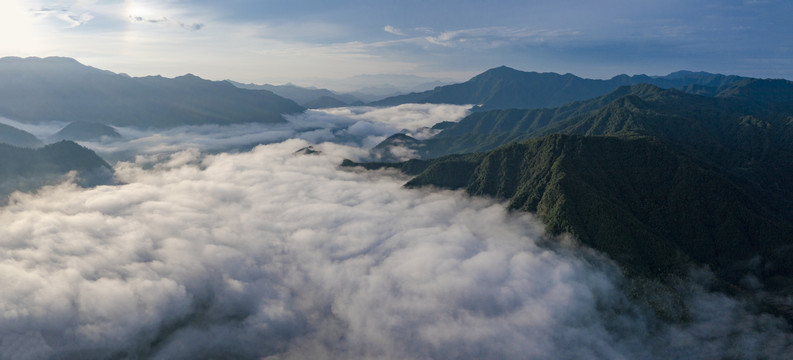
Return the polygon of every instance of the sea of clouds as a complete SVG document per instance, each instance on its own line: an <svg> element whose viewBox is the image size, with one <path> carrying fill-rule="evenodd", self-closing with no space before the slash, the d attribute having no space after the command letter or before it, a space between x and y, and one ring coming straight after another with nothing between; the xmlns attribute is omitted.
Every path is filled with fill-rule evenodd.
<svg viewBox="0 0 793 360"><path fill-rule="evenodd" d="M406 178L398 173L339 168L341 160L366 158L367 148L341 141L320 143L302 138L279 141L231 153L207 153L202 142L190 137L189 149L160 148L114 164L119 185L83 189L67 181L32 194L14 193L0 214L0 359L111 358L193 359L198 358L343 359L553 359L784 358L793 352L793 339L789 325L779 318L754 312L749 305L721 294L706 291L708 276L705 271L689 284L682 284L689 318L684 322L660 321L649 308L624 294L625 280L615 264L593 251L546 235L542 224L529 213L509 213L501 202L450 191L402 188ZM301 120L307 123L326 117L347 118L346 130L363 120L347 115L324 112ZM309 144L322 153L314 156L294 153ZM207 139L224 139L222 127ZM239 133L225 139L250 140ZM432 118L456 118L450 113Z"/></svg>
<svg viewBox="0 0 793 360"><path fill-rule="evenodd" d="M302 139L312 143L331 142L370 149L389 136L399 132L423 140L439 132L430 127L442 121L457 122L469 113L470 105L405 104L389 108L359 107L308 110L300 114L286 115L287 123L253 123L222 125L185 126L168 129L140 129L128 127L115 127L121 138L105 138L95 141L80 141L82 145L89 147L108 161L131 160L137 156L176 152L189 147L208 152L222 152L248 150L257 145L284 141L288 139ZM59 122L27 123L0 117L0 122L29 132L45 142L68 124Z"/></svg>

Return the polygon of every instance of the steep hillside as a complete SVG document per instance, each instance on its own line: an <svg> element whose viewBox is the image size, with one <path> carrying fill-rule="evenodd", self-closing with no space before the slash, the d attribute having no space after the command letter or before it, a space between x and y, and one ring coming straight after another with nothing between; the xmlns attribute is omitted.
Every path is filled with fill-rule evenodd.
<svg viewBox="0 0 793 360"><path fill-rule="evenodd" d="M768 280L793 272L785 259L793 242L793 221L761 201L753 189L733 181L730 175L655 138L643 137L588 137L561 135L551 135L509 145L486 153L450 156L426 161L417 160L399 164L367 164L367 168L396 167L408 173L421 173L405 185L409 187L432 186L456 189L461 188L473 195L485 195L509 200L510 209L537 212L552 233L569 232L586 244L607 253L631 272L653 277L679 273L692 261L709 266L727 279L734 281L749 272Z"/></svg>
<svg viewBox="0 0 793 360"><path fill-rule="evenodd" d="M751 80L732 86L715 98L688 94L672 89L664 89L645 84L619 88L607 95L550 109L523 110L511 109L473 113L430 139L409 143L421 158L430 158L455 153L487 151L514 141L556 133L587 135L650 135L693 148L707 147L710 152L720 152L730 160L735 156L764 157L793 149L791 141L793 112L784 94L793 94L793 82L771 80ZM746 148L751 148L750 152L743 155L732 154L737 149L742 152ZM388 147L392 139L387 139L379 148ZM776 92L774 96L764 97L764 91Z"/></svg>

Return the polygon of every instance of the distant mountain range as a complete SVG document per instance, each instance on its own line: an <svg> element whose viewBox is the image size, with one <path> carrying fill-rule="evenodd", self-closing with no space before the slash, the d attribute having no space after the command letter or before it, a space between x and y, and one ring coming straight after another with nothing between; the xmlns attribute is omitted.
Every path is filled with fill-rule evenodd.
<svg viewBox="0 0 793 360"><path fill-rule="evenodd" d="M0 115L23 122L37 123L48 121L72 122L76 121L145 128L166 128L184 125L244 123L249 122L284 122L283 114L301 112L305 109L292 101L276 95L269 91L240 89L224 81L209 81L189 74L171 79L155 76L135 78L89 67L69 58L29 58L7 57L0 60Z"/></svg>
<svg viewBox="0 0 793 360"><path fill-rule="evenodd" d="M353 106L364 105L364 102L353 95L349 94L337 93L327 89L306 88L290 84L282 85L276 85L264 84L260 85L254 84L245 84L229 80L226 81L239 88L255 90L265 90L270 91L280 96L294 101L304 107L314 109L347 106Z"/></svg>
<svg viewBox="0 0 793 360"><path fill-rule="evenodd" d="M432 90L391 97L369 103L374 106L393 106L408 103L426 103L467 104L476 105L478 110L505 109L515 108L520 109L530 109L555 107L575 101L583 100L606 94L621 86L641 84L651 84L664 88L686 88L692 92L697 91L702 92L713 91L745 78L737 76L730 76L700 72L680 71L664 76L653 77L645 75L620 75L607 80L585 79L569 74L526 72L503 66L488 70L463 83L436 87Z"/></svg>
<svg viewBox="0 0 793 360"><path fill-rule="evenodd" d="M793 82L782 80L741 79L723 82L697 95L685 92L698 87L678 90L647 84L620 87L605 95L548 109L512 109L484 111L472 114L427 140L417 140L402 134L394 135L373 150L384 158L393 146L409 149L422 158L403 162L356 163L345 160L344 166L363 166L369 169L392 167L417 176L405 185L463 189L470 193L508 200L511 209L538 213L552 234L570 233L585 244L608 254L630 274L664 280L683 276L691 264L706 265L713 269L728 291L754 292L759 289L744 287L747 276L760 281L762 289L785 297L793 287L793 191ZM784 314L793 321L793 311Z"/></svg>

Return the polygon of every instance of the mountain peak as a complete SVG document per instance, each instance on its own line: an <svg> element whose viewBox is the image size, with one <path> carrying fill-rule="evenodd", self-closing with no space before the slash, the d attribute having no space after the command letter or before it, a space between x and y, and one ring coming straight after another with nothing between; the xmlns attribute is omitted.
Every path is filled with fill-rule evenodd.
<svg viewBox="0 0 793 360"><path fill-rule="evenodd" d="M0 58L0 65L7 66L13 66L17 67L26 66L49 67L64 67L62 66L74 67L89 68L89 67L72 58L66 57L47 57L43 58L39 57L24 57L26 58L12 56Z"/></svg>
<svg viewBox="0 0 793 360"><path fill-rule="evenodd" d="M673 72L664 77L670 79L680 79L700 77L705 77L717 75L721 74L714 74L702 71L697 71L697 72L686 70L678 70L680 71Z"/></svg>
<svg viewBox="0 0 793 360"><path fill-rule="evenodd" d="M503 65L501 65L501 66L489 69L475 77L479 77L485 75L490 75L494 74L503 75L509 75L519 73L523 72L522 71Z"/></svg>
<svg viewBox="0 0 793 360"><path fill-rule="evenodd" d="M737 76L728 76L698 72L683 72L673 73L671 77L652 77L645 75L619 75L607 80L590 79L582 78L570 73L561 74L552 72L530 72L518 70L503 65L488 70L462 83L438 87L428 91L390 97L370 103L375 106L390 106L408 103L480 104L475 111L482 111L496 109L536 109L557 107L575 101L590 99L607 94L619 87L647 83L663 88L679 88L691 85L699 85L717 88L722 88L743 79ZM657 92L657 89L643 88L644 92Z"/></svg>

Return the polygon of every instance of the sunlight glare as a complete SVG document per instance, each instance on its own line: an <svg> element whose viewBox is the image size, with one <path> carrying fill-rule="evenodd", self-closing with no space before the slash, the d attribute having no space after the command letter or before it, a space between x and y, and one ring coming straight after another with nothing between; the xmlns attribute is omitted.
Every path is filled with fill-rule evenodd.
<svg viewBox="0 0 793 360"><path fill-rule="evenodd" d="M5 55L28 55L34 52L38 49L37 37L35 35L34 19L21 0L3 0L0 4L0 33L5 34L0 43L0 51Z"/></svg>

